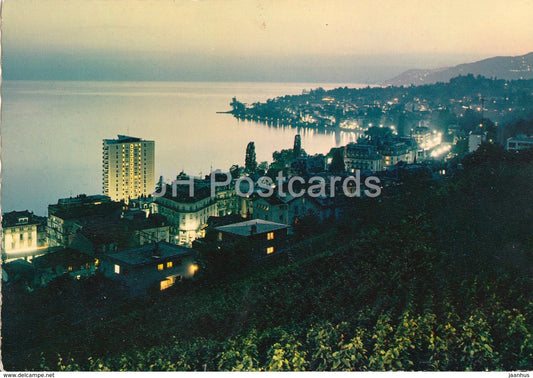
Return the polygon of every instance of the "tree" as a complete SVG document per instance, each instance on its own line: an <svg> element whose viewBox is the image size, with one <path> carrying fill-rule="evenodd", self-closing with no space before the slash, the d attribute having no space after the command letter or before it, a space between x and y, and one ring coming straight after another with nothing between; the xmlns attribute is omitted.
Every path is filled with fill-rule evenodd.
<svg viewBox="0 0 533 378"><path fill-rule="evenodd" d="M320 218L313 212L307 215L306 215L299 219L297 223L293 226L294 232L299 239L303 239L307 237L310 237L317 234L323 227Z"/></svg>
<svg viewBox="0 0 533 378"><path fill-rule="evenodd" d="M375 106L367 109L366 111L365 124L371 127L379 125L381 123L383 115L383 112L381 108L377 106Z"/></svg>
<svg viewBox="0 0 533 378"><path fill-rule="evenodd" d="M294 157L296 158L300 157L301 153L301 136L298 134L296 134L294 140L294 145L293 149Z"/></svg>
<svg viewBox="0 0 533 378"><path fill-rule="evenodd" d="M486 140L490 143L492 143L496 141L497 137L497 133L495 124L489 119L487 118L483 118L482 121L482 128L486 135Z"/></svg>
<svg viewBox="0 0 533 378"><path fill-rule="evenodd" d="M384 127L372 126L373 127L369 127L365 132L365 136L366 135L373 141L378 141L382 139L385 139L392 136L392 131L393 130L388 127Z"/></svg>
<svg viewBox="0 0 533 378"><path fill-rule="evenodd" d="M331 163L329 167L329 171L332 173L341 173L345 171L344 159L343 154L343 148L339 148L334 150Z"/></svg>
<svg viewBox="0 0 533 378"><path fill-rule="evenodd" d="M233 97L231 102L230 105L232 108L232 109L231 113L235 115L240 115L244 113L245 113L245 105L237 100L236 97Z"/></svg>
<svg viewBox="0 0 533 378"><path fill-rule="evenodd" d="M268 170L269 169L269 165L267 161L263 161L258 165L257 170L259 175L264 176Z"/></svg>
<svg viewBox="0 0 533 378"><path fill-rule="evenodd" d="M468 153L468 139L462 138L457 141L452 147L451 152L460 155L458 156L462 156Z"/></svg>
<svg viewBox="0 0 533 378"><path fill-rule="evenodd" d="M447 136L448 132L449 125L457 123L457 117L447 108L438 111L434 117L434 121L433 121L435 125L437 130L442 132L445 137Z"/></svg>
<svg viewBox="0 0 533 378"><path fill-rule="evenodd" d="M245 168L247 173L251 174L255 174L255 173L257 169L257 163L256 159L255 146L254 142L250 142L247 146L245 160Z"/></svg>
<svg viewBox="0 0 533 378"><path fill-rule="evenodd" d="M401 112L398 118L397 127L397 131L399 136L404 136L408 135L408 128L407 123L406 116L405 112Z"/></svg>
<svg viewBox="0 0 533 378"><path fill-rule="evenodd" d="M278 171L283 170L289 166L293 159L293 150L289 149L284 149L280 151L275 151L272 156L273 156L273 162L270 167L270 168Z"/></svg>
<svg viewBox="0 0 533 378"><path fill-rule="evenodd" d="M458 123L460 127L464 130L469 132L474 130L479 126L480 122L480 117L471 109L466 109L462 117L460 117Z"/></svg>
<svg viewBox="0 0 533 378"><path fill-rule="evenodd" d="M235 164L230 167L230 173L233 179L235 180L242 176L244 170L243 167L239 167L239 166Z"/></svg>

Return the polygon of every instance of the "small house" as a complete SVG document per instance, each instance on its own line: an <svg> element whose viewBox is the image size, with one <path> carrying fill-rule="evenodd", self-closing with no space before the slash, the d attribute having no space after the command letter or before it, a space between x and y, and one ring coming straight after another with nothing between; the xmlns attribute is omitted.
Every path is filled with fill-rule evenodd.
<svg viewBox="0 0 533 378"><path fill-rule="evenodd" d="M198 269L196 261L197 252L192 249L162 241L123 250L101 256L100 269L105 276L120 283L131 296L145 295L151 290L165 290L181 280L193 277Z"/></svg>
<svg viewBox="0 0 533 378"><path fill-rule="evenodd" d="M243 241L248 241L251 246L251 253L256 258L260 258L283 250L287 245L289 225L258 219L231 224L214 228L217 244L220 246L234 245Z"/></svg>
<svg viewBox="0 0 533 378"><path fill-rule="evenodd" d="M96 261L94 257L71 248L67 248L47 253L39 257L33 258L32 263L35 269L35 280L38 285L45 286L51 281L58 277L68 274L70 276L77 279L85 278L95 274L96 268Z"/></svg>

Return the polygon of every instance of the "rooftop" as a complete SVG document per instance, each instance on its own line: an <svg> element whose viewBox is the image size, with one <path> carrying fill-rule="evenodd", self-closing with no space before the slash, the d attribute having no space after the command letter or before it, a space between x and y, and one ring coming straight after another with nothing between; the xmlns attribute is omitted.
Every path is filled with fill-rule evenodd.
<svg viewBox="0 0 533 378"><path fill-rule="evenodd" d="M148 217L132 219L113 217L101 218L103 217L88 217L76 221L77 231L83 235L95 245L100 245L112 243L118 243L119 247L127 247L133 244L134 236L134 232L161 227L169 226L165 217L157 214L153 214Z"/></svg>
<svg viewBox="0 0 533 378"><path fill-rule="evenodd" d="M123 204L119 202L114 202L109 200L109 197L103 196L91 196L79 201L65 202L58 201L58 204L52 204L48 206L48 211L50 215L54 215L62 219L74 219L92 216L100 216L111 215L116 213L118 214L122 210ZM98 199L102 197L102 202Z"/></svg>
<svg viewBox="0 0 533 378"><path fill-rule="evenodd" d="M292 198L289 194L286 197L282 199L278 197L277 192L276 195L266 197L262 197L256 194L254 194L254 198L257 200L263 200L269 204L273 206L282 205L287 203L287 197Z"/></svg>
<svg viewBox="0 0 533 378"><path fill-rule="evenodd" d="M76 221L77 232L83 235L93 243L93 245L100 245L113 243L117 243L121 247L126 247L131 245L133 236L132 232L128 230L127 224L124 220L117 217L104 218L96 217L88 217Z"/></svg>
<svg viewBox="0 0 533 378"><path fill-rule="evenodd" d="M349 143L346 147L345 152L346 157L351 158L366 158L381 159L380 155L378 154L376 146L372 145L364 144L353 143Z"/></svg>
<svg viewBox="0 0 533 378"><path fill-rule="evenodd" d="M24 225L39 224L46 223L46 217L40 217L27 210L22 211L14 211L7 213L3 214L2 219L2 227L11 227Z"/></svg>
<svg viewBox="0 0 533 378"><path fill-rule="evenodd" d="M128 143L139 142L143 141L141 138L128 136L124 135L117 135L118 139L104 139L104 142L108 144L115 144Z"/></svg>
<svg viewBox="0 0 533 378"><path fill-rule="evenodd" d="M107 259L122 265L131 267L138 266L148 265L171 258L193 256L197 254L195 250L181 246L176 245L165 242L157 242L133 248L126 249L121 251L103 256L102 259Z"/></svg>
<svg viewBox="0 0 533 378"><path fill-rule="evenodd" d="M515 142L520 142L533 143L533 136L527 136L523 134L521 134L514 137L511 137L506 140L510 141Z"/></svg>
<svg viewBox="0 0 533 378"><path fill-rule="evenodd" d="M103 203L112 201L109 197L102 195L92 195L88 196L85 194L80 194L75 197L63 198L58 200L58 204L56 205L64 206L81 205L86 204Z"/></svg>
<svg viewBox="0 0 533 378"><path fill-rule="evenodd" d="M386 156L391 155L399 155L407 153L410 151L410 146L407 144L403 142L396 142L392 144L388 144L381 147L381 153Z"/></svg>
<svg viewBox="0 0 533 378"><path fill-rule="evenodd" d="M176 194L174 197L173 189L173 185L166 184L166 189L165 193L163 197L179 203L192 203L200 201L205 199L211 197L211 190L209 184L202 180L194 179L194 196L190 196L189 189L189 185L180 184L176 186ZM155 201L157 202L159 197L156 197Z"/></svg>
<svg viewBox="0 0 533 378"><path fill-rule="evenodd" d="M237 214L228 214L230 215L220 216L209 216L207 222L210 228L213 228L236 223L244 221L243 217Z"/></svg>
<svg viewBox="0 0 533 378"><path fill-rule="evenodd" d="M40 268L54 267L60 265L64 266L67 265L80 266L94 261L94 258L77 250L68 248L57 251L47 253L39 257L34 258L32 262L35 267Z"/></svg>
<svg viewBox="0 0 533 378"><path fill-rule="evenodd" d="M215 230L229 233L241 236L248 236L252 234L252 227L256 226L255 227L254 234L262 234L282 229L285 229L289 227L288 225L258 219L236 223L224 226L216 227Z"/></svg>

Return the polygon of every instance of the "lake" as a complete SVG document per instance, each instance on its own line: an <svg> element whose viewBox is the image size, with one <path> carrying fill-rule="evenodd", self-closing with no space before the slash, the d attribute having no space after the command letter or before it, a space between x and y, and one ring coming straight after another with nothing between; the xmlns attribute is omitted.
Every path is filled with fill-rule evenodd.
<svg viewBox="0 0 533 378"><path fill-rule="evenodd" d="M341 86L358 87L362 85L345 83L259 83L185 82L101 82L3 81L2 86L2 173L1 198L2 212L27 209L39 215L47 215L47 205L65 197L74 196L81 193L97 194L102 192L102 139L114 139L118 133L155 141L155 166L156 177L174 178L179 171L198 176L208 174L211 168L226 170L233 164L244 165L245 149L250 140L255 142L257 161L272 161L272 152L293 147L294 134L302 135L302 147L309 153L327 153L332 147L344 145L357 139L354 133L341 131L328 133L285 127L275 127L249 121L239 121L229 114L216 114L230 109L229 103L234 96L242 102L251 103L287 94L301 94L302 90L320 87L329 89Z"/></svg>

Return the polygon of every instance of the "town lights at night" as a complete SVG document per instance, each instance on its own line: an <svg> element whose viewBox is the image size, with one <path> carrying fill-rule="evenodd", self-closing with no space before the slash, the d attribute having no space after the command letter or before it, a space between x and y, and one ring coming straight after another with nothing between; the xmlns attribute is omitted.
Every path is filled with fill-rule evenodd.
<svg viewBox="0 0 533 378"><path fill-rule="evenodd" d="M442 141L442 134L443 133L434 131L432 134L428 135L428 137L421 143L420 144L420 148L424 149L425 150L429 150L435 147L440 145Z"/></svg>
<svg viewBox="0 0 533 378"><path fill-rule="evenodd" d="M438 157L443 155L451 150L451 145L449 144L443 144L433 150L430 155L432 157Z"/></svg>

